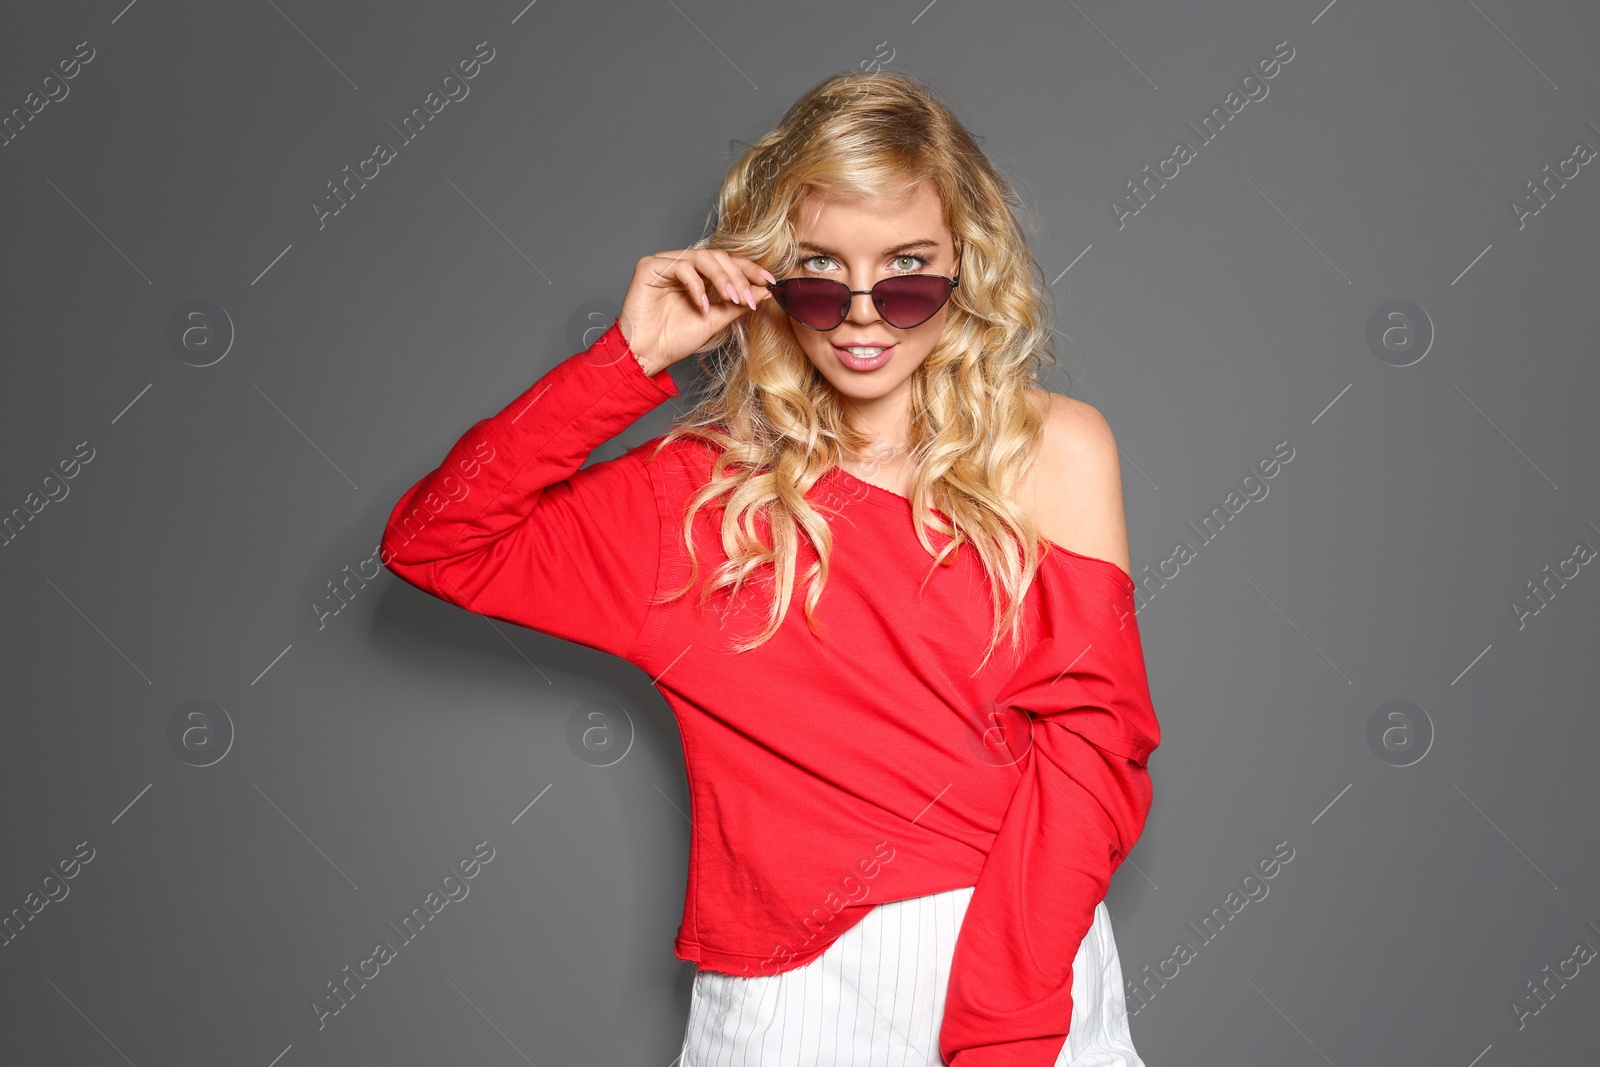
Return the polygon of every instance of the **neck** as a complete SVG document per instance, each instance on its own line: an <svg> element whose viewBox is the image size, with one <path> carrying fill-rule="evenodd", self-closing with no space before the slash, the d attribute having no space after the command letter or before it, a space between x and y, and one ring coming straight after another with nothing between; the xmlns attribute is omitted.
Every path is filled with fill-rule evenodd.
<svg viewBox="0 0 1600 1067"><path fill-rule="evenodd" d="M909 380L900 387L882 397L863 400L848 397L847 404L853 427L871 440L864 454L892 461L905 452L909 437Z"/></svg>

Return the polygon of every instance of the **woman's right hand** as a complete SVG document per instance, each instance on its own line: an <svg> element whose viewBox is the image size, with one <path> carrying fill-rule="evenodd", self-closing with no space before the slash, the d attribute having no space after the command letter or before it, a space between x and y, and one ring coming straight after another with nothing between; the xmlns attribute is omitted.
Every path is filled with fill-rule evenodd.
<svg viewBox="0 0 1600 1067"><path fill-rule="evenodd" d="M764 285L777 279L753 261L718 250L693 248L648 255L638 262L618 319L623 337L647 374L652 376L699 349L741 315L754 309L773 294Z"/></svg>

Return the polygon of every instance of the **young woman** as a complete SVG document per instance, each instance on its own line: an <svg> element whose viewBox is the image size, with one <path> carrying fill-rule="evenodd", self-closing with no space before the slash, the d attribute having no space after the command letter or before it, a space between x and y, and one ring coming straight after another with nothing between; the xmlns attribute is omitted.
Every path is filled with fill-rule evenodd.
<svg viewBox="0 0 1600 1067"><path fill-rule="evenodd" d="M959 121L917 78L849 72L821 81L733 165L721 189L717 232L693 246L640 259L616 320L589 348L562 361L496 415L480 421L392 509L381 558L404 580L462 607L616 654L647 671L677 717L693 805L689 877L675 954L698 964L682 1066L892 1065L1141 1067L1128 1030L1120 967L1103 899L1113 873L1141 834L1152 798L1146 760L1160 742L1139 639L1113 435L1094 407L1032 386L1048 341L1042 280L1010 209L1020 201ZM701 354L705 391L668 434L583 469L590 452L679 391L667 368Z"/></svg>

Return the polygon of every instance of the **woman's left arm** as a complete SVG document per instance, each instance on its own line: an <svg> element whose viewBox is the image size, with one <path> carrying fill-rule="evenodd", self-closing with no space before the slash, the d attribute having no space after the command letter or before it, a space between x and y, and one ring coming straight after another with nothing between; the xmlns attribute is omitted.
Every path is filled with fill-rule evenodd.
<svg viewBox="0 0 1600 1067"><path fill-rule="evenodd" d="M1073 962L1114 873L1141 834L1153 797L1146 760L1161 740L1147 682L1131 578L1070 561L1062 575L1040 576L1041 608L1033 623L1037 639L996 703L1028 712L1032 731L1020 778L970 899L954 952L940 1036L940 1050L951 1067L1051 1067L1056 1061L1072 1020Z"/></svg>

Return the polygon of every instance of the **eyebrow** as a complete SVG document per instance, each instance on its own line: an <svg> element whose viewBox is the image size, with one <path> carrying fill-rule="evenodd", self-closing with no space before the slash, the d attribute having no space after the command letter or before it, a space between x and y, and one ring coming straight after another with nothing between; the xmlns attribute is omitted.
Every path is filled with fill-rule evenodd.
<svg viewBox="0 0 1600 1067"><path fill-rule="evenodd" d="M904 243L885 250L882 254L886 256L897 255L915 249L940 247L939 242L925 238ZM807 241L797 242L797 248L842 259L841 255L837 250L829 248Z"/></svg>

